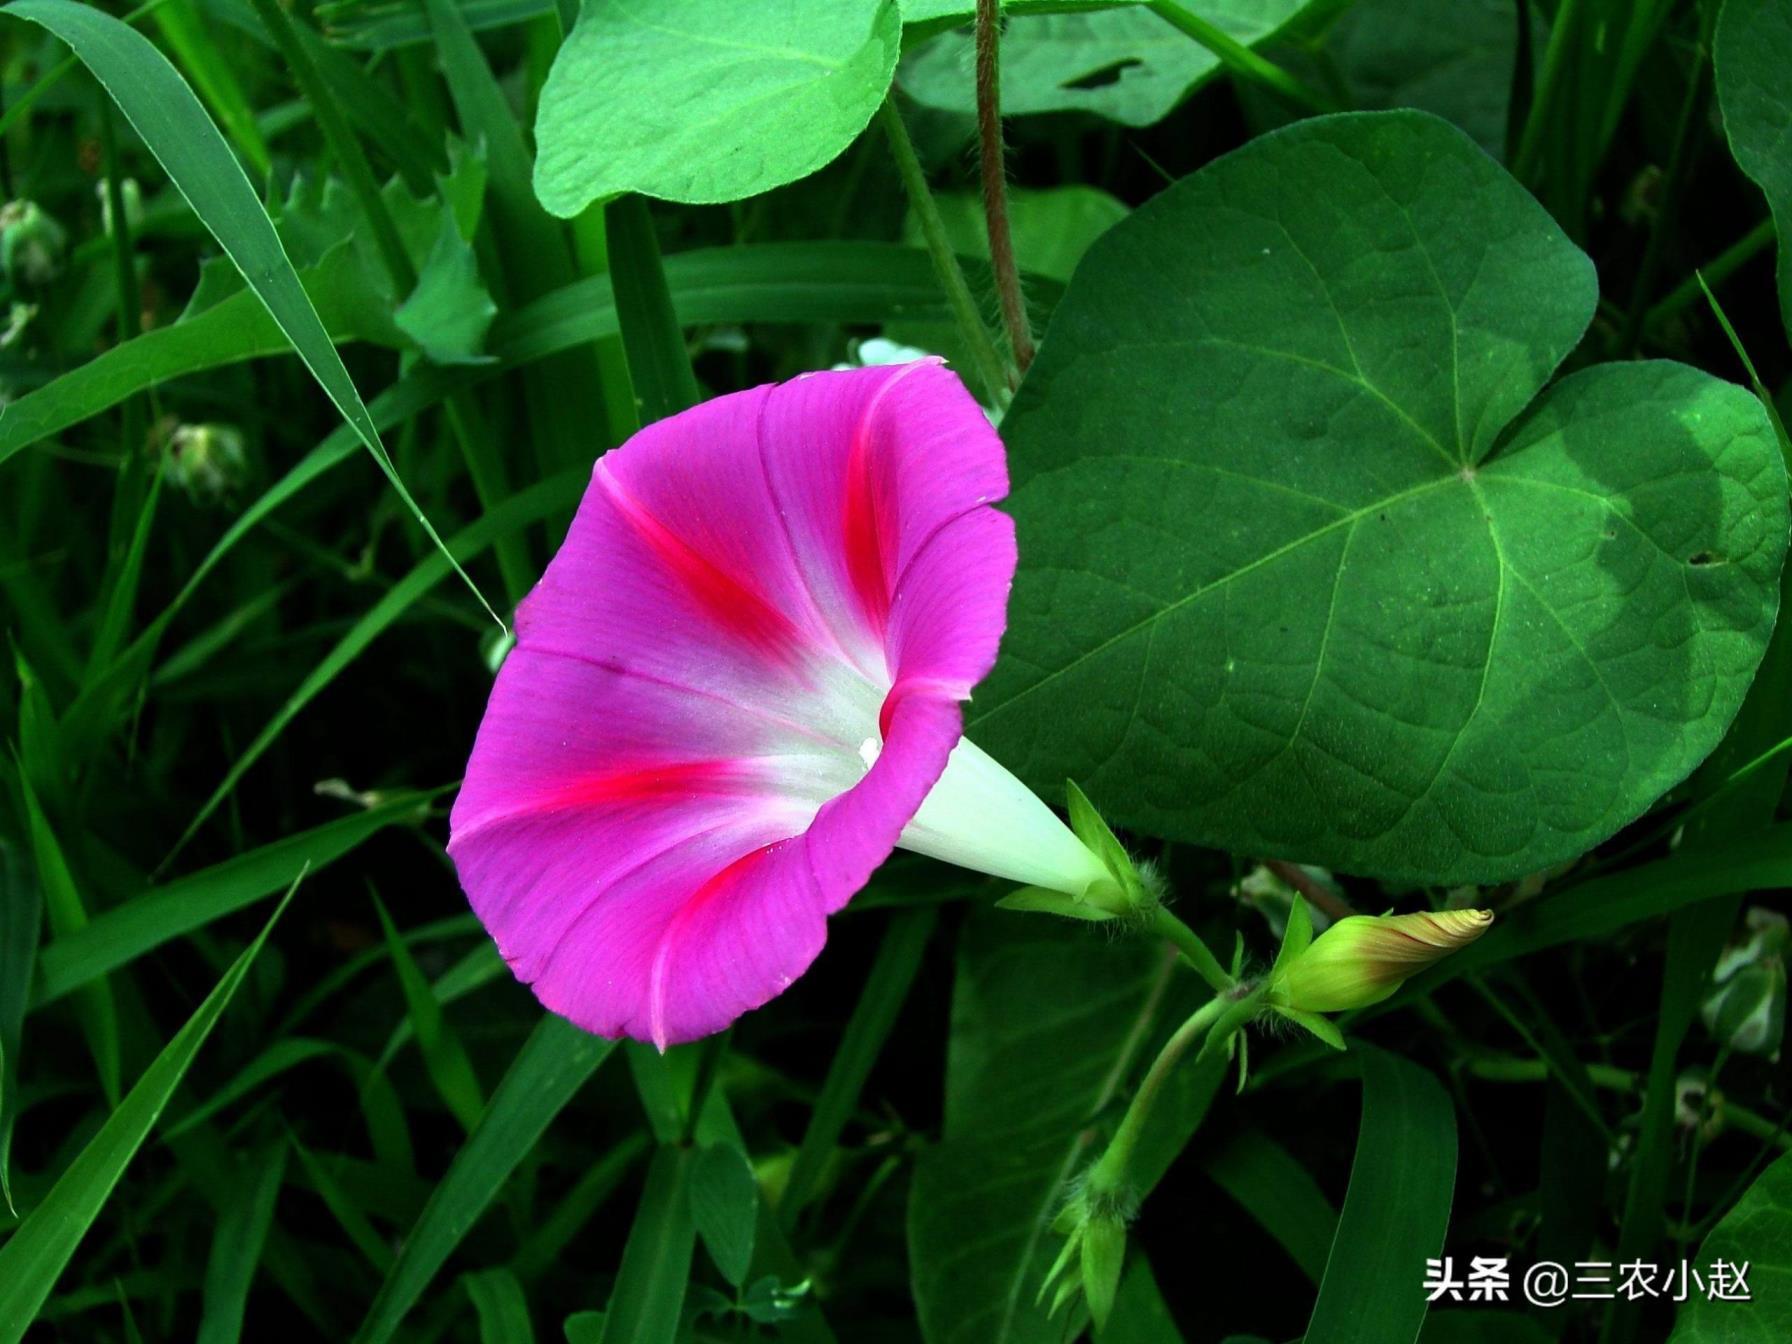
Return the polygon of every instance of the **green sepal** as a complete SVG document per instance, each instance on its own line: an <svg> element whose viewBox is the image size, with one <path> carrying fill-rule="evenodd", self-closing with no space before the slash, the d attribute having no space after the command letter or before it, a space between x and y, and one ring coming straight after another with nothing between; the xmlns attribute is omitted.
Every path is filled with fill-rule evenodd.
<svg viewBox="0 0 1792 1344"><path fill-rule="evenodd" d="M1054 1317L1073 1299L1082 1285L1077 1275L1067 1275L1059 1286L1047 1314L1049 1319Z"/></svg>
<svg viewBox="0 0 1792 1344"><path fill-rule="evenodd" d="M1104 1328L1113 1308L1125 1257L1126 1237L1124 1224L1116 1217L1094 1218L1086 1225L1081 1251L1082 1287L1097 1333Z"/></svg>
<svg viewBox="0 0 1792 1344"><path fill-rule="evenodd" d="M1035 1299L1035 1305L1042 1304L1047 1293L1067 1268L1070 1262L1080 1248L1082 1237L1082 1227L1078 1226L1068 1236L1059 1254L1048 1271L1041 1284Z"/></svg>
<svg viewBox="0 0 1792 1344"><path fill-rule="evenodd" d="M1072 831L1098 858L1117 883L1122 899L1121 908L1127 910L1148 910L1157 904L1156 894L1139 872L1131 857L1081 789L1073 780L1066 780L1067 811ZM1090 900L1096 893L1090 893L1084 900Z"/></svg>
<svg viewBox="0 0 1792 1344"><path fill-rule="evenodd" d="M1047 888L1031 886L1018 889L1002 897L994 903L1000 908L1028 912L1048 913L1090 922L1103 922L1116 917L1113 911Z"/></svg>
<svg viewBox="0 0 1792 1344"><path fill-rule="evenodd" d="M1291 906L1282 943L1268 977L1268 982L1273 986L1283 971L1310 946L1313 940L1313 930L1310 912L1306 900L1297 894Z"/></svg>
<svg viewBox="0 0 1792 1344"><path fill-rule="evenodd" d="M1326 1044L1339 1051L1347 1050L1347 1046L1342 1034L1331 1020L1319 1014L1296 1009L1272 1005L1274 1011L1308 1031Z"/></svg>

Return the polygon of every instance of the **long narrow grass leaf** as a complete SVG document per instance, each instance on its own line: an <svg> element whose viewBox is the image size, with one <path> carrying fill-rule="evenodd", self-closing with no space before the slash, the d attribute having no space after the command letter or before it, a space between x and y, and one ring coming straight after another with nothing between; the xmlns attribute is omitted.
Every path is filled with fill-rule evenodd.
<svg viewBox="0 0 1792 1344"><path fill-rule="evenodd" d="M237 1344L241 1340L248 1295L266 1242L279 1191L284 1181L287 1147L280 1141L255 1156L253 1168L236 1187L216 1227L204 1277L201 1320L195 1344Z"/></svg>
<svg viewBox="0 0 1792 1344"><path fill-rule="evenodd" d="M463 1129L470 1132L477 1124L484 1105L482 1092L467 1051L444 1017L442 1007L392 921L383 903L373 898L389 954L400 983L412 1025L431 1080L437 1092Z"/></svg>
<svg viewBox="0 0 1792 1344"><path fill-rule="evenodd" d="M154 1060L112 1115L59 1178L48 1194L0 1250L0 1344L18 1344L55 1283L244 979L298 884L296 879L264 929L236 960L183 1027Z"/></svg>
<svg viewBox="0 0 1792 1344"><path fill-rule="evenodd" d="M426 556L370 609L307 674L270 721L246 748L237 754L226 775L177 840L169 856L177 854L236 786L237 782L300 711L379 636L446 577L457 557L470 558L500 537L571 507L577 501L589 473L576 469L540 482L517 494L454 536L445 553Z"/></svg>
<svg viewBox="0 0 1792 1344"><path fill-rule="evenodd" d="M312 374L375 459L403 501L445 557L447 550L393 468L376 426L300 280L271 221L234 155L179 72L153 44L122 22L93 7L70 0L15 0L0 11L41 25L69 44L111 95L183 195L261 299ZM449 561L483 605L486 601L455 560Z"/></svg>
<svg viewBox="0 0 1792 1344"><path fill-rule="evenodd" d="M283 890L301 870L318 870L351 851L386 827L421 821L431 794L405 791L366 810L284 838L195 873L152 888L91 920L80 932L49 944L39 958L34 1007L49 1003L169 941Z"/></svg>
<svg viewBox="0 0 1792 1344"><path fill-rule="evenodd" d="M1305 1340L1307 1344L1413 1344L1424 1321L1428 1302L1420 1274L1426 1258L1441 1254L1453 1199L1457 1160L1455 1112L1448 1094L1425 1069L1377 1048L1359 1044L1352 1051L1361 1062L1363 1081L1362 1119L1348 1189Z"/></svg>
<svg viewBox="0 0 1792 1344"><path fill-rule="evenodd" d="M494 1092L483 1116L439 1182L402 1246L354 1340L354 1344L381 1344L392 1337L449 1256L546 1129L614 1048L614 1042L586 1034L561 1018L543 1016Z"/></svg>

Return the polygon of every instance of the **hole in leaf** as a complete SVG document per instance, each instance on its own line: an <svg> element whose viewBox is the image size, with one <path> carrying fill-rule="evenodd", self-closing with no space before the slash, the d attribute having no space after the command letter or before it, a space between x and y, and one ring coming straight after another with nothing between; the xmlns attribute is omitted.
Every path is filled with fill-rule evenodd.
<svg viewBox="0 0 1792 1344"><path fill-rule="evenodd" d="M1136 57L1127 57L1098 67L1070 80L1061 83L1060 88L1066 90L1089 90L1110 86L1118 82L1125 71L1143 65L1143 61Z"/></svg>
<svg viewBox="0 0 1792 1344"><path fill-rule="evenodd" d="M1723 557L1716 555L1711 552L1701 550L1688 558L1687 565L1694 567L1702 567L1726 563Z"/></svg>

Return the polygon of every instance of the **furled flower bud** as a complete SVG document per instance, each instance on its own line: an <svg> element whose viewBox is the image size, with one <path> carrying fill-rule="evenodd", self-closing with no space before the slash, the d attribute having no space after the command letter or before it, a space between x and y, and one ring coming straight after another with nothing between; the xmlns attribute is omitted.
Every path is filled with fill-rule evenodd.
<svg viewBox="0 0 1792 1344"><path fill-rule="evenodd" d="M66 240L66 230L32 200L19 199L0 206L0 267L12 283L25 283L35 286L47 283L60 271Z"/></svg>
<svg viewBox="0 0 1792 1344"><path fill-rule="evenodd" d="M1384 916L1351 916L1341 920L1305 947L1279 958L1271 980L1269 1003L1273 1008L1300 1013L1331 1013L1366 1007L1390 997L1405 980L1481 936L1492 923L1493 913L1483 910L1460 910Z"/></svg>

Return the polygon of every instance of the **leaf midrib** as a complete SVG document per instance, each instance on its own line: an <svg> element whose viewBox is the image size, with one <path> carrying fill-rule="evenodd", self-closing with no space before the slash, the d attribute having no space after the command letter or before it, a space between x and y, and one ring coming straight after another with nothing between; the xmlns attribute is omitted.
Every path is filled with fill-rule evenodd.
<svg viewBox="0 0 1792 1344"><path fill-rule="evenodd" d="M975 727L991 720L1078 667L1205 596L1321 538L1357 522L1363 517L1441 488L1466 484L1461 475L1442 476L1377 500L1332 519L1320 527L1295 538L1142 617L981 714L972 714L966 727Z"/></svg>

